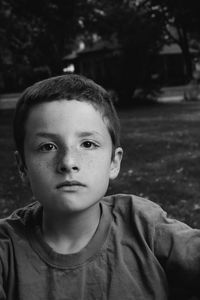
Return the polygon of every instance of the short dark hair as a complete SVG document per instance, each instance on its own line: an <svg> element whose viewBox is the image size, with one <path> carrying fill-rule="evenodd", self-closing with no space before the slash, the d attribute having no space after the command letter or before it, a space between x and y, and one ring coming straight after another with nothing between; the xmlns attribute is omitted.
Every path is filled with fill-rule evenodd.
<svg viewBox="0 0 200 300"><path fill-rule="evenodd" d="M54 77L38 82L27 88L22 94L17 103L14 117L13 130L16 147L23 160L24 160L24 149L25 129L25 125L31 108L41 103L49 102L59 100L74 100L89 102L96 109L101 112L102 115L106 122L111 137L113 148L113 152L120 144L120 126L119 119L108 92L93 81L85 77L75 74L69 74L65 75Z"/></svg>

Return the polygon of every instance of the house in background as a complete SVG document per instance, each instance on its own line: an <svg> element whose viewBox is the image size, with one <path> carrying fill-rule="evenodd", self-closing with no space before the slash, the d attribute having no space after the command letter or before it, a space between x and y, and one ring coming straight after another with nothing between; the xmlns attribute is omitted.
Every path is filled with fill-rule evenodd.
<svg viewBox="0 0 200 300"><path fill-rule="evenodd" d="M182 51L179 45L174 43L169 45L164 45L161 50L155 58L154 56L153 62L155 63L154 70L156 70L158 76L159 84L162 86L176 86L183 85L187 83L187 73L182 52ZM195 49L190 49L190 53L193 60L198 56L198 51L193 50Z"/></svg>
<svg viewBox="0 0 200 300"><path fill-rule="evenodd" d="M120 61L121 47L114 42L112 43L103 41L99 41L90 47L86 47L85 49L78 51L64 57L63 60L63 72L69 72L72 70L77 73L85 76L94 80L108 88L115 86L118 74L117 73L120 67Z"/></svg>
<svg viewBox="0 0 200 300"><path fill-rule="evenodd" d="M104 86L104 87L113 89L120 84L120 66L122 62L121 57L122 49L119 44L112 42L99 41L92 46L73 53L64 57L63 62L64 70L65 72L72 71L93 79ZM176 44L169 45L164 45L160 52L151 58L151 66L152 80L157 84L161 86L177 86L186 84L186 73L183 56L180 47ZM191 56L195 56L196 53L193 51Z"/></svg>
<svg viewBox="0 0 200 300"><path fill-rule="evenodd" d="M153 64L154 62L154 66L153 68L156 75L157 73L157 77L158 83L162 86L171 86L182 85L186 83L186 72L184 64L184 60L181 49L180 48L177 44L173 44L169 45L164 45L162 49L160 51L157 56L152 58Z"/></svg>

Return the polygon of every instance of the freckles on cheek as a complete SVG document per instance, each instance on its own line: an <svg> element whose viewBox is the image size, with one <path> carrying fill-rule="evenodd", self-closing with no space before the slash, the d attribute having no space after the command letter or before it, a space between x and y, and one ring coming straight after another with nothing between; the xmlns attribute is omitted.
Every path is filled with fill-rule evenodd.
<svg viewBox="0 0 200 300"><path fill-rule="evenodd" d="M50 168L50 164L46 163L42 163L41 161L36 161L36 160L33 162L28 166L30 168L28 168L31 173L35 176L38 176L38 174L42 174L40 173L44 172L45 169L49 169Z"/></svg>
<svg viewBox="0 0 200 300"><path fill-rule="evenodd" d="M81 169L87 172L88 171L93 172L91 173L97 172L98 172L98 171L102 165L102 160L96 157L87 157L89 158L85 158L82 160Z"/></svg>
<svg viewBox="0 0 200 300"><path fill-rule="evenodd" d="M101 158L99 157L97 158L93 157L95 158L91 158L87 160L85 160L84 168L87 170L93 170L93 172L95 171L100 172L98 171L102 169L102 168L105 169L109 166L110 160L108 161L104 158L103 157Z"/></svg>
<svg viewBox="0 0 200 300"><path fill-rule="evenodd" d="M84 167L87 169L90 169L95 166L95 162L94 159L87 159L89 160L85 160L84 166L85 165Z"/></svg>

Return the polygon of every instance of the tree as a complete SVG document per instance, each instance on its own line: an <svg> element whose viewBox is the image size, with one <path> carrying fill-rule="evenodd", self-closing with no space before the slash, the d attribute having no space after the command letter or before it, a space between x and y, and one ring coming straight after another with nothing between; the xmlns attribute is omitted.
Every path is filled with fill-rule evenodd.
<svg viewBox="0 0 200 300"><path fill-rule="evenodd" d="M62 57L76 47L81 36L86 43L91 43L94 33L107 40L116 39L121 47L121 59L117 86L121 85L123 90L130 96L136 87L149 85L151 81L151 58L153 54L157 53L164 43L174 41L179 43L183 52L189 79L192 72L191 59L189 51L189 38L198 36L200 32L199 0L176 0L78 0L17 0L2 0L0 4L0 18L1 22L0 37L0 66L4 73L8 73L7 69L12 68L11 74L16 73L14 82L19 81L21 72L26 74L21 81L25 80L27 86L27 80L32 81L39 79L31 76L33 70L41 70L41 67L47 66L52 74L59 74L62 69ZM177 36L172 34L171 25L177 29Z"/></svg>
<svg viewBox="0 0 200 300"><path fill-rule="evenodd" d="M30 0L32 1L21 0L13 3L14 10L19 19L26 19L27 24L31 23L32 31L31 29L32 45L32 55L30 55L32 62L37 65L42 61L50 65L54 73L59 73L60 71L62 58L66 52L71 50L72 46L78 35L82 30L80 19L84 13L83 1L75 0L52 0L48 1L44 0Z"/></svg>
<svg viewBox="0 0 200 300"><path fill-rule="evenodd" d="M190 52L189 47L190 49L190 43L192 39L197 38L199 39L200 33L200 0L189 0L191 1L183 0L148 0L144 2L148 2L151 4L155 11L159 11L162 14L163 20L165 23L164 33L167 41L177 43L181 47L186 66L187 76L188 80L192 78L192 61ZM170 30L173 28L177 29L174 35L174 31Z"/></svg>
<svg viewBox="0 0 200 300"><path fill-rule="evenodd" d="M114 35L117 39L122 47L123 51L123 64L121 80L121 84L130 96L136 86L148 86L150 83L151 71L151 59L152 55L157 53L165 43L178 43L182 51L185 63L185 67L188 81L192 78L192 60L190 50L190 43L200 39L200 0L194 0L189 1L185 0L119 0L95 1L90 1L95 3L95 7L92 26L103 38L110 39Z"/></svg>
<svg viewBox="0 0 200 300"><path fill-rule="evenodd" d="M121 89L117 92L122 94L123 99L130 99L134 91L138 87L146 87L152 85L151 78L151 59L152 55L158 52L163 42L163 37L162 33L164 24L161 15L160 11L156 11L153 16L151 6L147 3L142 3L135 1L116 0L98 1L92 0L93 4L95 3L93 18L86 27L96 32L104 39L111 40L115 38L118 42L121 49L121 66L118 70L118 80L116 86L117 89Z"/></svg>
<svg viewBox="0 0 200 300"><path fill-rule="evenodd" d="M15 73L18 65L21 68L26 66L31 74L31 70L37 69L37 70L43 66L48 66L52 75L60 74L62 70L62 57L72 50L76 45L76 40L79 35L83 33L84 29L82 19L87 17L90 12L90 5L85 5L85 1L81 0L48 0L28 0L30 1L22 0L15 1L13 0L1 0L0 13L2 24L0 33L1 51L1 60L2 70L7 68L7 62L5 58L5 51L9 57L10 65L15 66L14 71ZM32 81L37 80L38 78L32 77Z"/></svg>
<svg viewBox="0 0 200 300"><path fill-rule="evenodd" d="M2 0L0 6L1 31L0 32L0 58L1 72L3 73L4 81L8 86L10 82L11 87L15 88L17 85L17 81L19 82L21 80L19 74L19 69L23 67L24 69L28 64L28 62L25 51L27 45L30 41L30 26L25 19L19 19L13 10L13 5L12 1Z"/></svg>

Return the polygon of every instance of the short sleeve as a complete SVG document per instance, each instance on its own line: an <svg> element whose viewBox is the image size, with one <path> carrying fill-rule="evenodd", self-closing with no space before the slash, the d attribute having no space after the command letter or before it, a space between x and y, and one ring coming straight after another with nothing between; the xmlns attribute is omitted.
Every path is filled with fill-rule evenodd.
<svg viewBox="0 0 200 300"><path fill-rule="evenodd" d="M14 271L13 273L14 268L13 263L13 249L11 240L6 231L5 226L0 223L0 300L2 300L6 299L6 300L10 299L10 295L12 294L13 277Z"/></svg>
<svg viewBox="0 0 200 300"><path fill-rule="evenodd" d="M3 271L3 266L1 258L0 259L0 298L1 300L5 300L6 298L5 292L4 290L4 286Z"/></svg>
<svg viewBox="0 0 200 300"><path fill-rule="evenodd" d="M189 294L200 295L200 230L194 229L183 223L173 219L169 219L164 211L162 211L155 227L155 234L154 238L155 244L155 254L161 264L165 270L168 280L170 287L173 289L188 291Z"/></svg>

